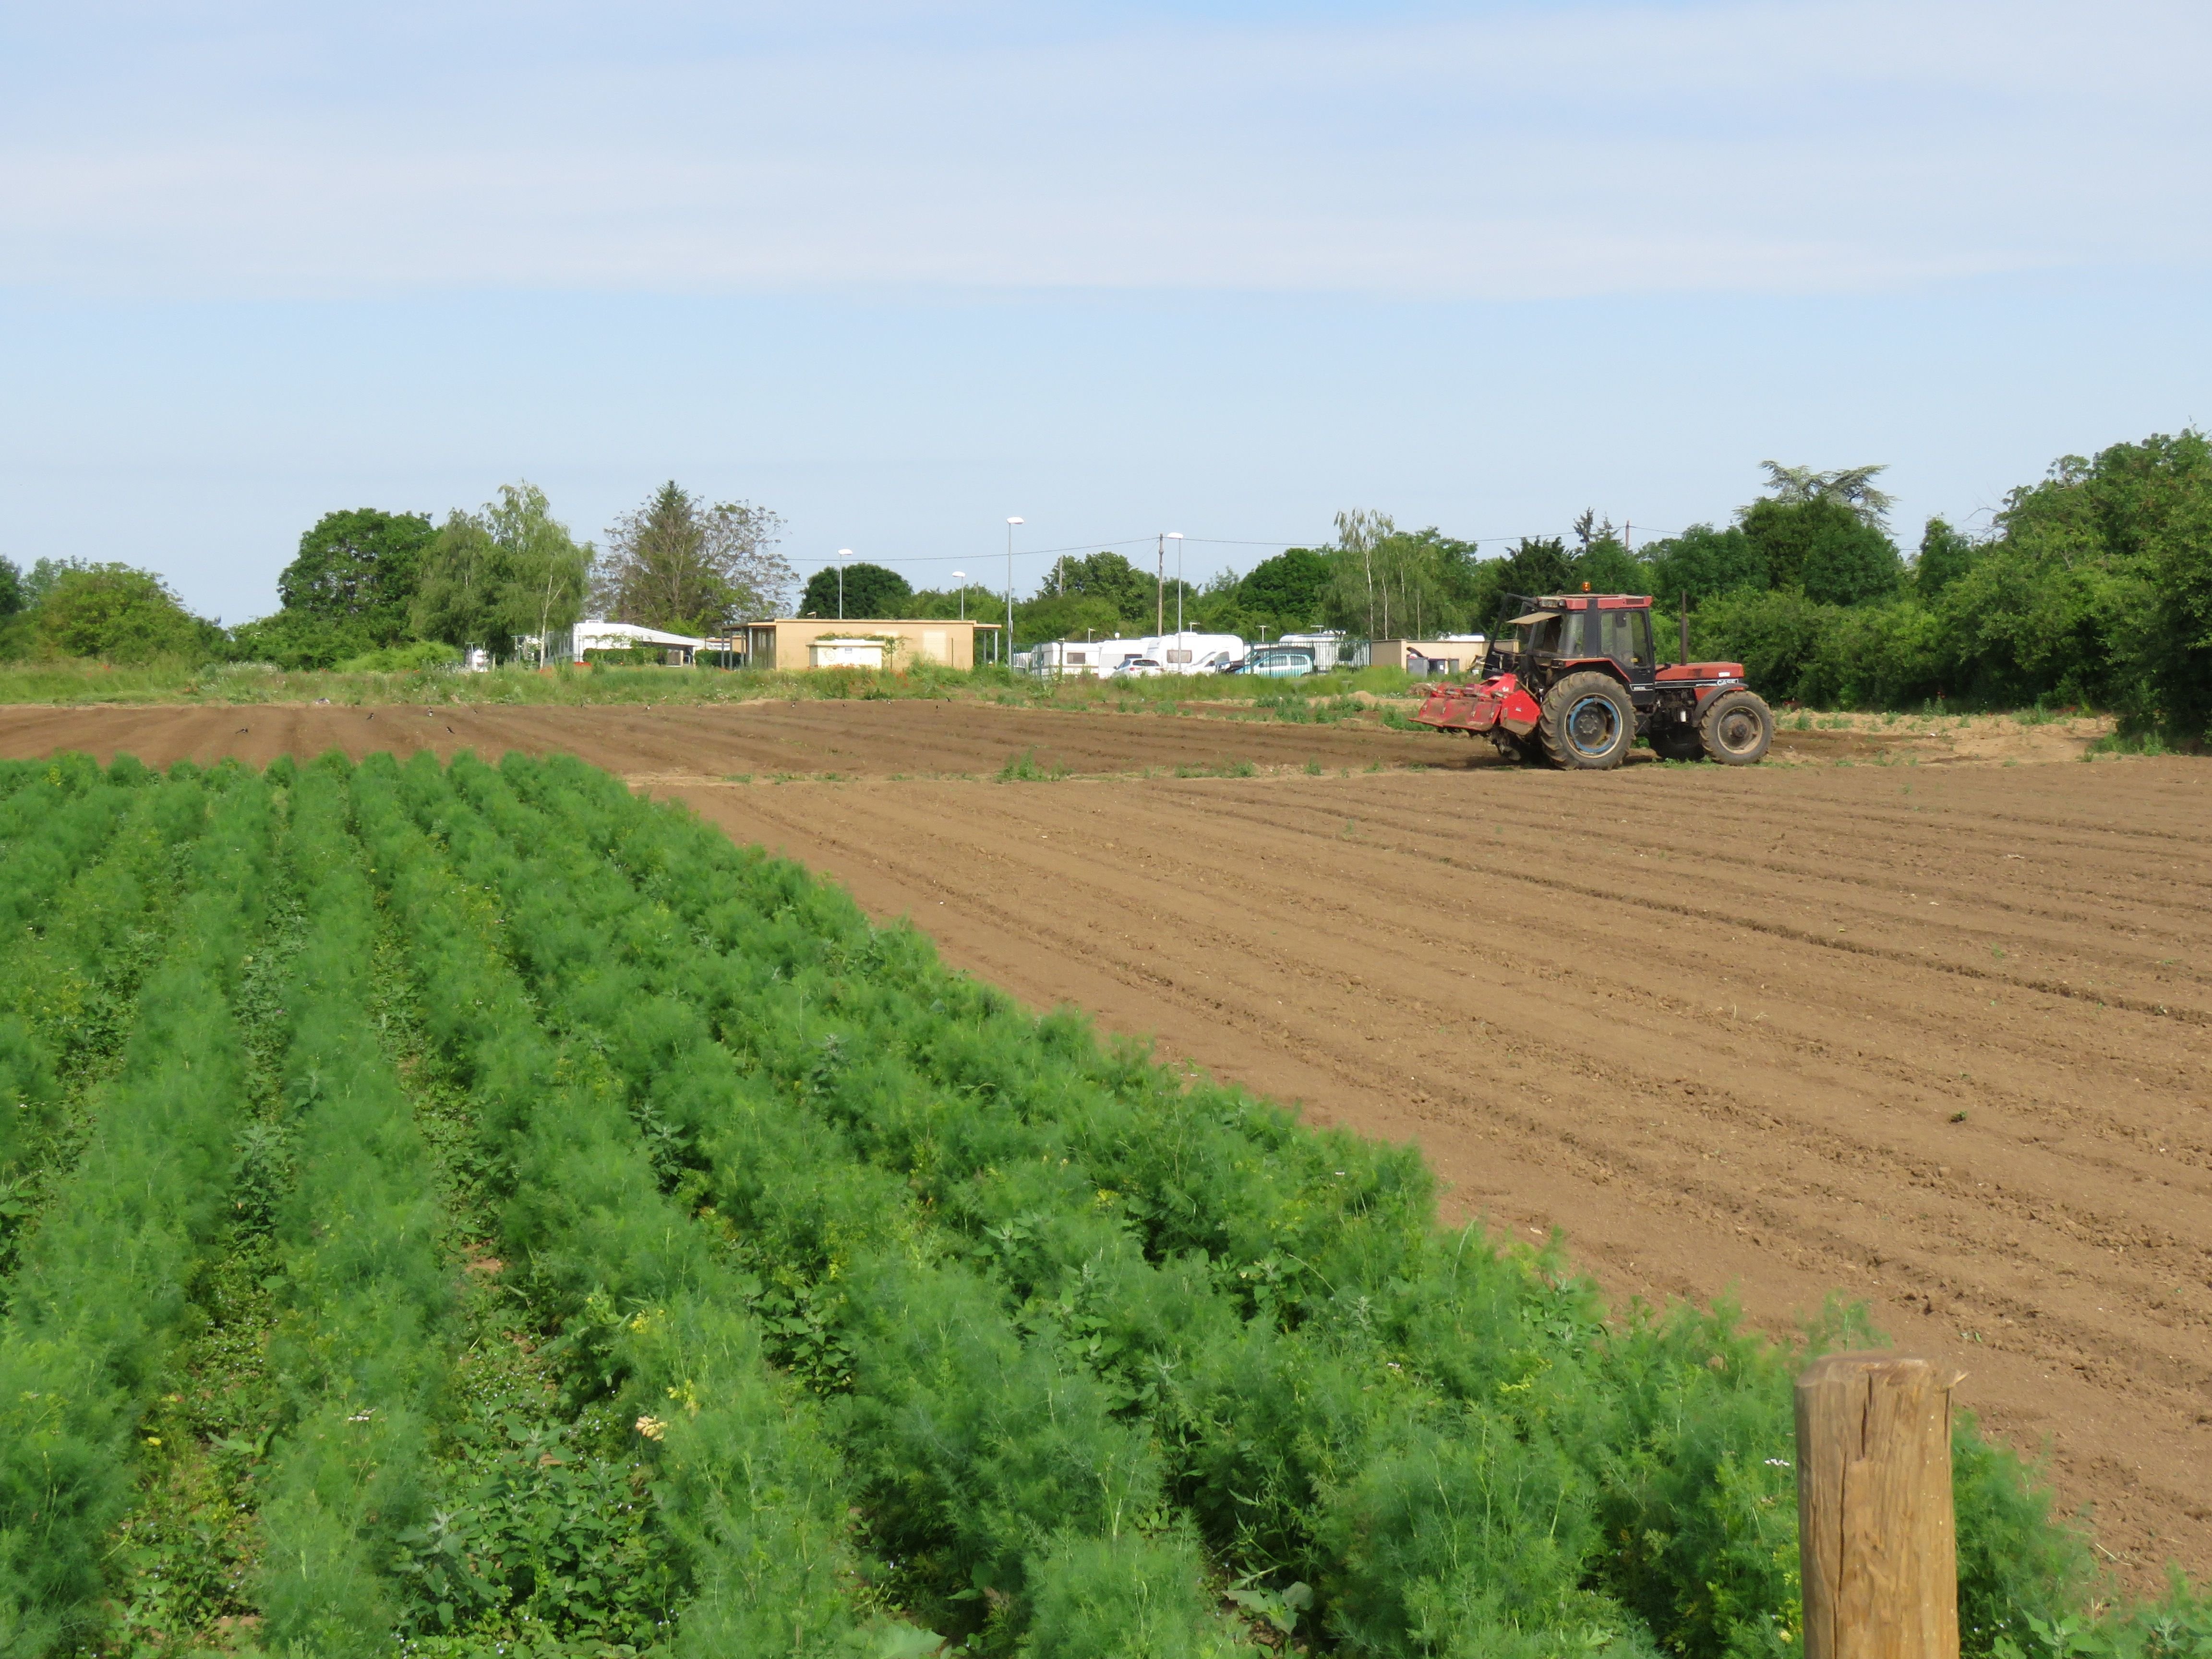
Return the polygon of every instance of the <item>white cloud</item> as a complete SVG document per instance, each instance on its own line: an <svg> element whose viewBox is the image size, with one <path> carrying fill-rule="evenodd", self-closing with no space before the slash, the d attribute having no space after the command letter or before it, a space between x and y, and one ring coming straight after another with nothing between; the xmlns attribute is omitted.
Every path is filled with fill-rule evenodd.
<svg viewBox="0 0 2212 1659"><path fill-rule="evenodd" d="M1555 6L1195 21L1160 9L1086 14L908 4L811 10L797 28L767 9L450 8L331 13L327 21L240 6L219 27L161 8L55 13L0 91L0 282L101 294L329 295L464 287L689 291L880 284L1321 290L1492 297L1686 290L1832 292L2038 266L2202 263L2207 253L2203 76L2212 14L2152 0L2107 4L1820 3Z"/></svg>

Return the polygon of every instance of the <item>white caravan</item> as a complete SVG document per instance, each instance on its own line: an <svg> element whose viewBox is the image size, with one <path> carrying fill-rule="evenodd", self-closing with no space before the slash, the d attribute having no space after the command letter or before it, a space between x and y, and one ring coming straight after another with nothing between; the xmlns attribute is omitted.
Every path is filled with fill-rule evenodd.
<svg viewBox="0 0 2212 1659"><path fill-rule="evenodd" d="M1201 674L1216 672L1243 661L1246 655L1245 641L1234 635L1186 631L1173 635L1147 636L1135 643L1145 648L1139 653L1158 660L1168 674Z"/></svg>
<svg viewBox="0 0 2212 1659"><path fill-rule="evenodd" d="M1079 641L1069 640L1041 643L1030 654L1031 672L1042 674L1097 677L1109 674L1125 660L1150 654L1150 641L1118 638Z"/></svg>

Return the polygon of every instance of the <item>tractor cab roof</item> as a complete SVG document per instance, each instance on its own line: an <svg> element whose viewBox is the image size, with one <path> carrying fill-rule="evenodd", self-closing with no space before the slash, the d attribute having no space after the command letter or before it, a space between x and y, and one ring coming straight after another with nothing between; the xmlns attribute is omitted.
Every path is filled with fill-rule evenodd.
<svg viewBox="0 0 2212 1659"><path fill-rule="evenodd" d="M1540 621L1548 614L1583 611L1593 607L1603 610L1623 609L1650 609L1654 600L1648 595L1584 593L1517 598L1513 602L1528 608L1529 614L1515 617L1509 625Z"/></svg>

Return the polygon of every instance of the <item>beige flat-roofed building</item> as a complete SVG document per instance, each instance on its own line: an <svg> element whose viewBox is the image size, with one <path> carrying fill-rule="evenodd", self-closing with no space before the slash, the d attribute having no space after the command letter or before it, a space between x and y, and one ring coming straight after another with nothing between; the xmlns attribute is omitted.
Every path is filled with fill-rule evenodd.
<svg viewBox="0 0 2212 1659"><path fill-rule="evenodd" d="M866 652L854 648L866 642L881 646L879 667L897 672L926 664L966 671L974 667L976 622L945 619L782 619L747 624L742 633L747 667L789 670L835 665L866 665Z"/></svg>
<svg viewBox="0 0 2212 1659"><path fill-rule="evenodd" d="M1370 665L1395 667L1423 675L1434 674L1467 678L1480 677L1486 647L1486 639L1480 635L1456 639L1431 640L1389 639L1372 641L1368 658Z"/></svg>

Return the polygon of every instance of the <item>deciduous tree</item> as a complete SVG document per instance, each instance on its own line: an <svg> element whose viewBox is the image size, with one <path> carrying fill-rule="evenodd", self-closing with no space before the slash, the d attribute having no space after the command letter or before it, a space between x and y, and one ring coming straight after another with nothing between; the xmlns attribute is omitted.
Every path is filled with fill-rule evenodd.
<svg viewBox="0 0 2212 1659"><path fill-rule="evenodd" d="M861 561L842 567L841 602L841 573L838 566L825 567L811 577L797 607L800 616L895 618L906 617L914 594L910 584L900 574L882 566Z"/></svg>
<svg viewBox="0 0 2212 1659"><path fill-rule="evenodd" d="M695 635L720 635L738 622L775 615L788 604L798 583L789 564L775 550L782 520L766 508L743 502L709 503L670 481L608 531L606 549L593 569L593 599L608 617Z"/></svg>
<svg viewBox="0 0 2212 1659"><path fill-rule="evenodd" d="M501 487L500 498L475 513L453 512L425 554L411 619L419 636L461 647L481 646L503 654L514 650L517 640L570 627L580 615L592 550L574 541L566 526L552 517L544 492L526 482Z"/></svg>
<svg viewBox="0 0 2212 1659"><path fill-rule="evenodd" d="M361 650L399 643L410 636L410 614L424 556L438 533L428 515L362 508L327 514L302 535L295 558L278 576L278 592L284 610L303 614L361 640Z"/></svg>

